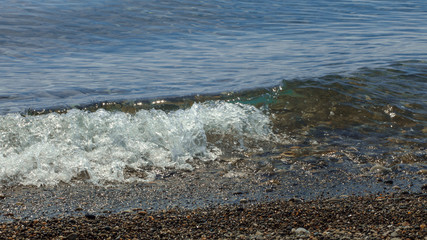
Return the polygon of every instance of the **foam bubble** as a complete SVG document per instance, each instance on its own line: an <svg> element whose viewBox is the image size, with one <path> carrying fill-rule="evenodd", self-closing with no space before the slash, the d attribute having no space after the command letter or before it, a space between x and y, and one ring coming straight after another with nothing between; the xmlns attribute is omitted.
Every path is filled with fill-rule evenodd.
<svg viewBox="0 0 427 240"><path fill-rule="evenodd" d="M206 139L208 134L230 135L242 144L243 138L260 139L268 139L271 134L269 117L253 106L219 101L194 104L191 108L167 113L161 110L142 110L133 115L121 112L108 112L102 109L92 113L74 109L65 114L54 113L37 116L22 116L18 114L11 114L0 117L0 182L5 185L21 184L28 185L52 185L62 182L69 182L78 178L98 184L109 182L121 182L141 180L141 178L127 176L126 171L145 173L145 177L149 176L148 168L163 168L190 169L194 168L188 161L196 157L203 160L215 160L221 152L221 146L211 146Z"/></svg>

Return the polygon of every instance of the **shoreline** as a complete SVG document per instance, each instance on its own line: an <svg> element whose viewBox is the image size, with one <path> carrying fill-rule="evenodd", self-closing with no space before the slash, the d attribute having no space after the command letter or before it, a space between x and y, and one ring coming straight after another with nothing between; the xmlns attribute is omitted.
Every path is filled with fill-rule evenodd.
<svg viewBox="0 0 427 240"><path fill-rule="evenodd" d="M300 199L278 200L255 203L226 204L213 207L190 209L175 208L152 211L145 209L137 208L107 215L86 214L82 216L69 216L61 218L37 219L28 221L20 220L13 222L0 224L0 239L129 239L284 239L395 239L427 239L427 214L425 206L427 206L427 193L391 193L389 194L373 194L365 196L345 196L305 201Z"/></svg>
<svg viewBox="0 0 427 240"><path fill-rule="evenodd" d="M53 186L22 186L0 187L0 223L25 220L60 218L94 213L108 215L136 208L140 208L152 211L159 211L172 208L193 209L243 203L258 203L293 199L310 200L336 198L343 196L363 196L379 194L390 194L405 193L410 194L424 192L427 187L424 176L420 175L408 175L403 173L372 174L366 175L359 172L351 172L344 168L327 168L310 173L303 169L283 172L272 171L268 165L264 168L252 173L248 170L243 171L239 169L225 171L208 165L191 172L170 170L160 174L153 182L139 182L101 186L83 182L78 182L71 184L61 184Z"/></svg>
<svg viewBox="0 0 427 240"><path fill-rule="evenodd" d="M0 239L177 239L370 239L427 239L427 211L427 187L424 176L419 174L408 175L402 172L372 172L350 171L346 164L319 169L309 172L304 168L280 172L266 165L259 166L249 160L246 164L228 169L216 163L207 163L194 171L169 170L158 174L154 181L98 186L89 183L81 182L51 186L13 186L0 188Z"/></svg>

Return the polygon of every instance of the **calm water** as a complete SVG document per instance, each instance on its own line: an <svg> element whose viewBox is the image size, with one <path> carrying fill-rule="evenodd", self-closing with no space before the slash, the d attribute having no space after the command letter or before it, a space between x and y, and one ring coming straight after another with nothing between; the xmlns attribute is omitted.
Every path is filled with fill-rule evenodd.
<svg viewBox="0 0 427 240"><path fill-rule="evenodd" d="M46 1L2 1L0 13L0 113L17 112L30 108L44 108L121 99L135 99L213 93L276 86L284 79L321 76L332 73L353 71L361 67L373 67L405 60L425 60L427 56L427 4L424 0L406 1L230 1L118 1L98 0L88 2L79 0L67 1L50 0Z"/></svg>
<svg viewBox="0 0 427 240"><path fill-rule="evenodd" d="M350 169L369 168L379 163L389 168L399 165L405 171L416 172L426 168L427 98L427 2L422 0L406 1L311 1L135 1L112 1L108 0L82 1L49 1L5 0L0 10L0 150L0 180L2 184L53 184L84 178L96 183L155 178L156 169L172 168L190 170L197 168L197 161L211 161L219 158L248 157L272 164L275 169L290 171L296 161L306 166L345 161L357 164ZM36 114L44 109L57 110L68 109L78 107L65 114Z"/></svg>

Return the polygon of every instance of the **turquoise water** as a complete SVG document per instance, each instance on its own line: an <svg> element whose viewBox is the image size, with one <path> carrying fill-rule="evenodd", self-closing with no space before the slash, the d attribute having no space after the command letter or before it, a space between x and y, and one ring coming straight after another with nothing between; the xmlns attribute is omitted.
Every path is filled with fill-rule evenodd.
<svg viewBox="0 0 427 240"><path fill-rule="evenodd" d="M4 1L0 14L0 185L52 185L83 180L96 184L119 182L152 181L164 170L195 171L206 162L229 163L241 158L245 163L243 167L227 172L224 176L241 176L241 171L254 171L250 166L256 162L282 174L299 169L307 170L332 169L338 164L349 172L365 174L381 168L406 173L419 179L426 168L427 90L427 4L423 1L262 1L211 1L194 3L187 1L61 1L21 1Z"/></svg>

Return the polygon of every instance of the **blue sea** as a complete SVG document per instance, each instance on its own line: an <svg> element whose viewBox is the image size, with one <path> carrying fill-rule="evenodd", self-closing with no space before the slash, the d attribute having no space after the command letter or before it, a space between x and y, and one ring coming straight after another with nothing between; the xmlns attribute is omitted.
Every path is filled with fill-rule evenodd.
<svg viewBox="0 0 427 240"><path fill-rule="evenodd" d="M427 2L423 0L396 1L390 0L376 0L202 1L71 0L64 1L4 0L0 9L0 185L52 185L82 180L98 184L154 180L157 172L166 169L182 169L186 171L197 169L198 161L213 161L245 157L271 163L275 169L291 171L296 163L335 163L337 159L349 163L349 169L377 168L391 169L396 166L412 173L426 169L427 119Z"/></svg>

